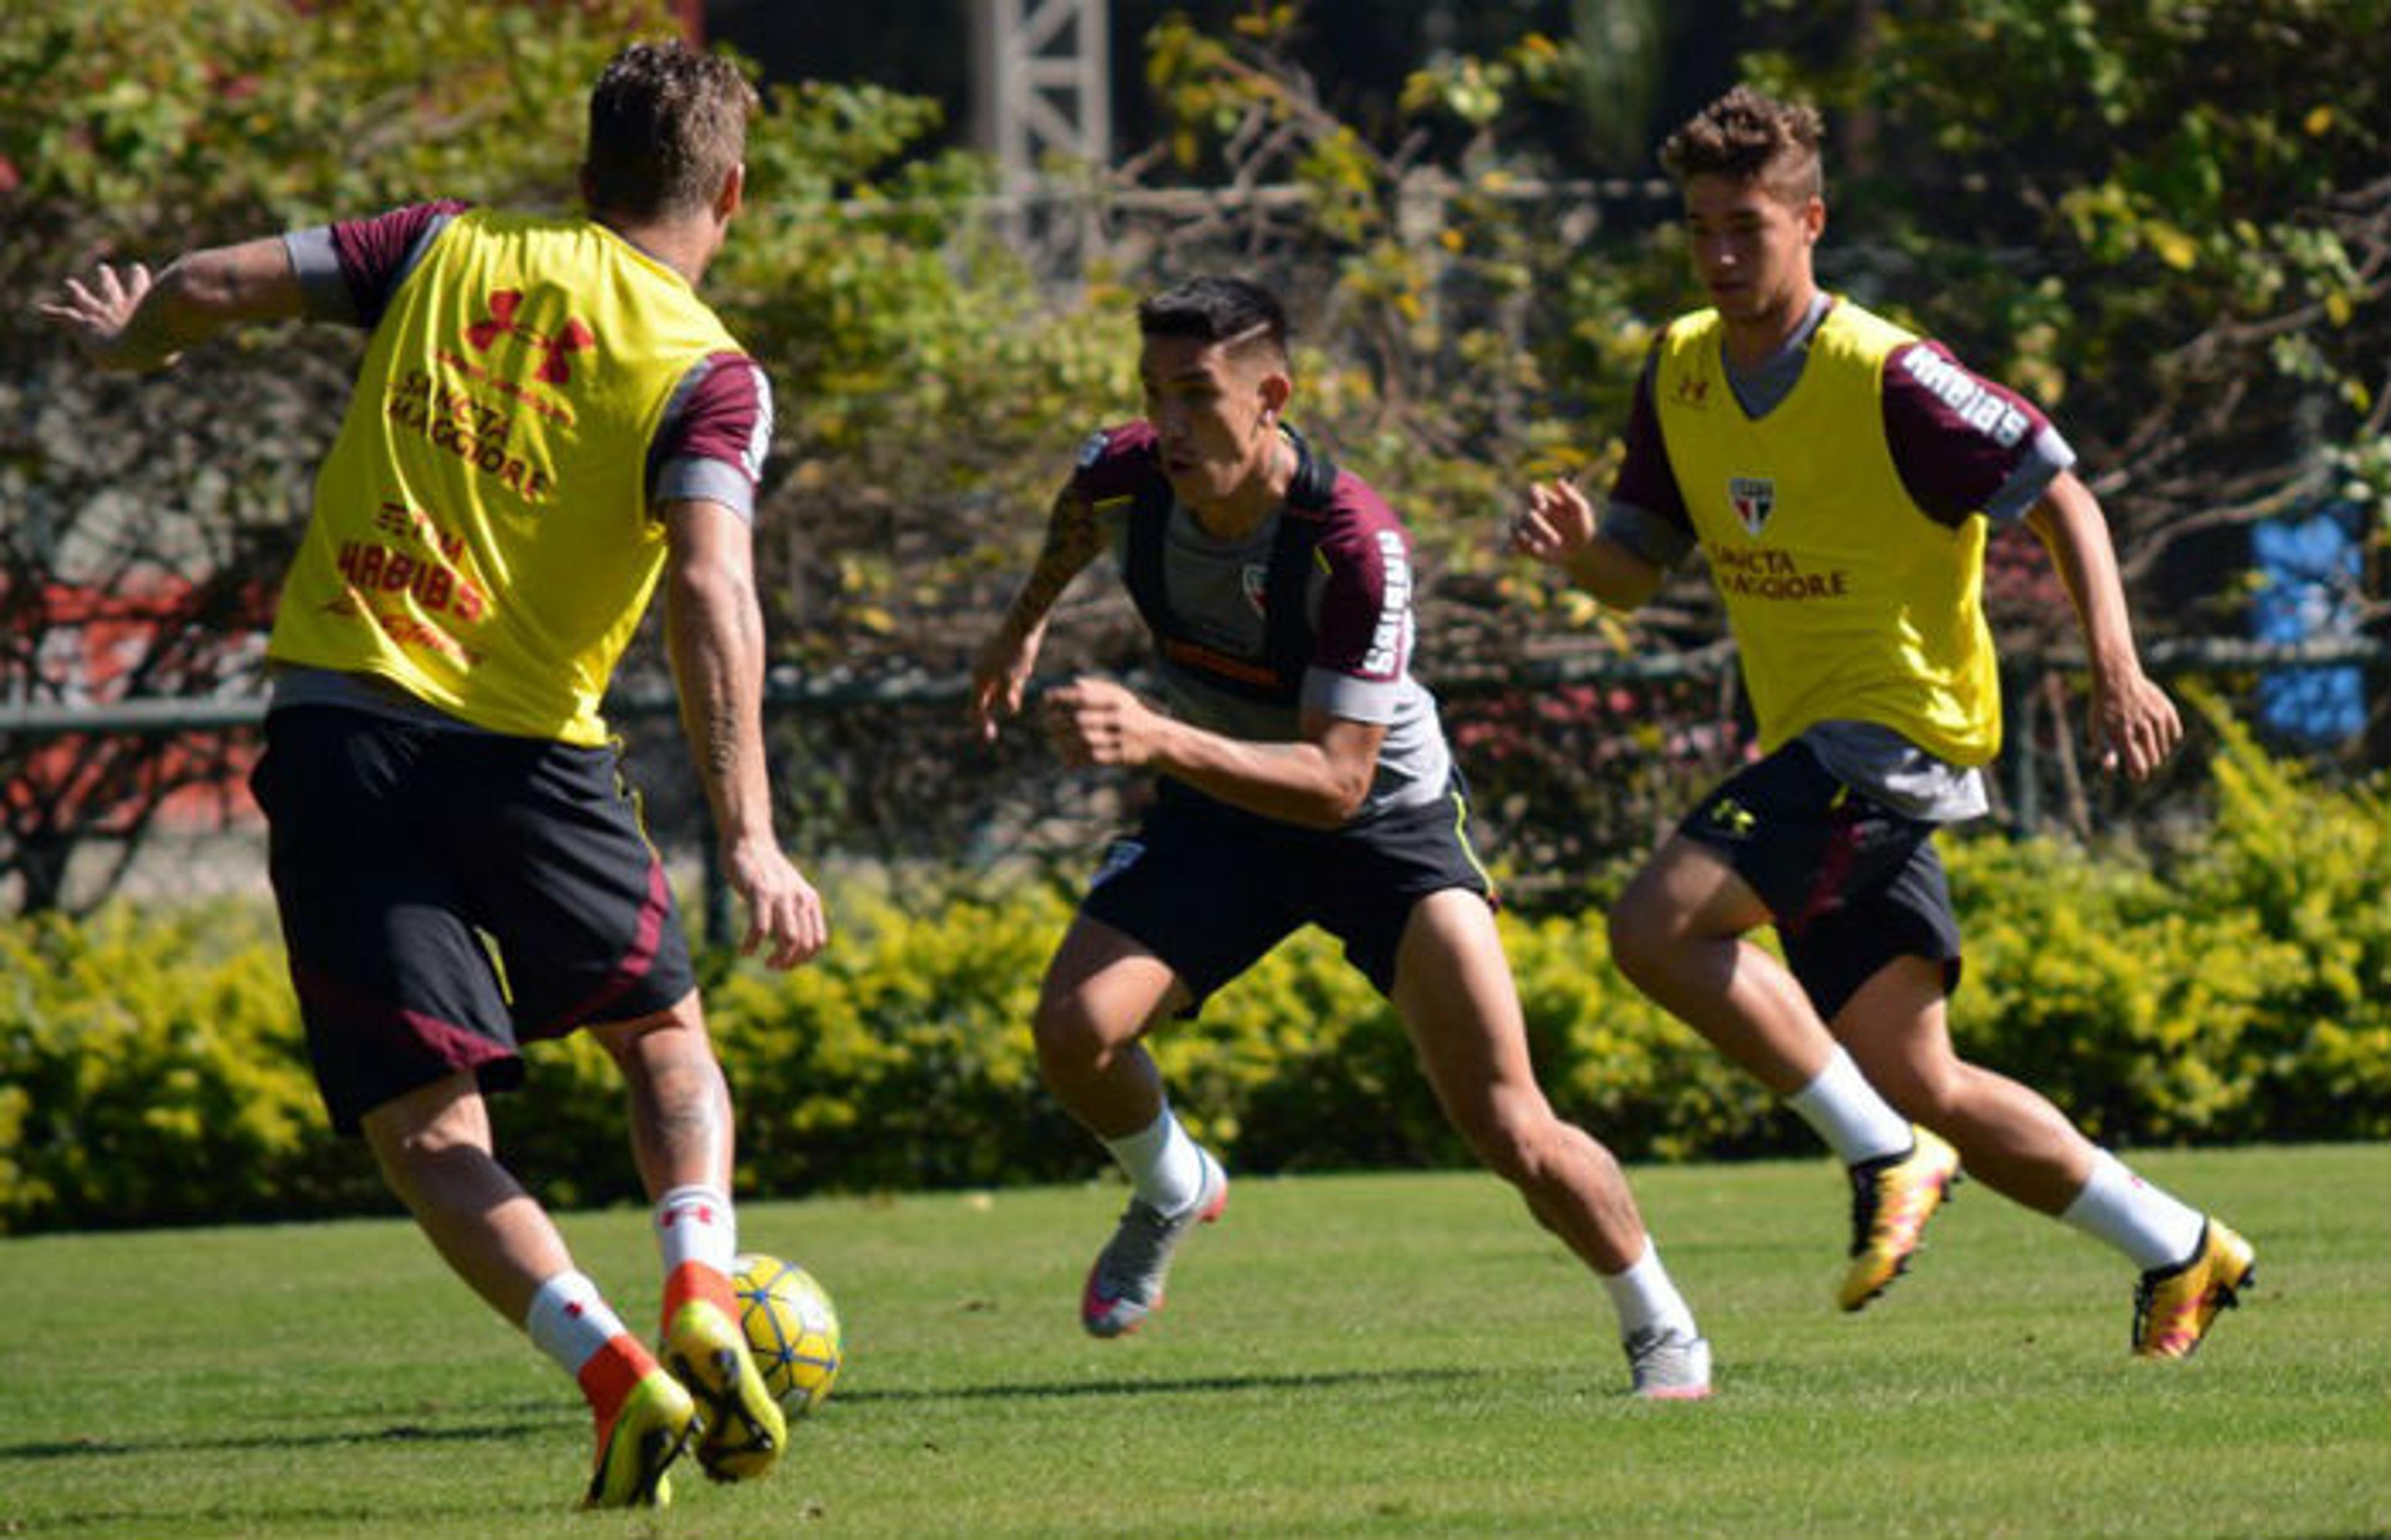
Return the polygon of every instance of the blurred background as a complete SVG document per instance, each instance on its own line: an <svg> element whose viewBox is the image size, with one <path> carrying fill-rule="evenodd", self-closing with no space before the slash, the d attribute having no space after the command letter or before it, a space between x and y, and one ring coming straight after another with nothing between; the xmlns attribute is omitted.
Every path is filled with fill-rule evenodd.
<svg viewBox="0 0 2391 1540"><path fill-rule="evenodd" d="M1440 694L1467 773L1542 1079L1557 1104L1632 1161L1815 1151L1805 1131L1608 966L1602 906L1700 789L1753 751L1714 597L1697 564L1632 620L1603 614L1501 548L1504 521L1532 478L1609 484L1635 375L1661 322L1700 302L1654 148L1670 128L1738 79L1818 104L1829 126L1826 283L1950 346L2053 413L2112 520L2147 661L2186 709L2186 749L2147 785L2115 782L2087 760L2083 661L2065 596L2030 536L1999 534L1988 564L2008 722L1993 817L1943 844L1971 953L1952 1031L1972 1059L2031 1078L2104 1143L2231 1142L2391 1136L2391 749L2385 560L2391 519L2391 19L2382 0L2242 0L2229 6L2033 0L1451 0L1165 5L1138 0L355 3L352 0L16 0L0 30L0 1232L375 1211L388 1205L358 1148L328 1133L307 1075L244 777L257 750L264 633L363 341L336 328L253 328L144 379L96 375L33 319L33 301L71 274L447 197L569 211L589 82L628 37L672 31L747 59L768 99L749 142L750 200L704 289L772 377L779 412L758 520L771 660L769 728L784 840L831 899L835 944L795 974L742 965L653 631L634 647L610 706L700 939L710 1020L739 1095L742 1189L782 1193L1083 1179L1101 1161L1038 1084L1025 1027L1046 957L1134 785L1063 770L1033 732L981 747L962 720L967 667L1039 548L1048 503L1089 430L1135 415L1133 301L1201 270L1254 274L1292 302L1301 427L1384 492L1416 538L1417 674ZM1190 1123L1244 1172L1466 1163L1383 1001L1316 935L1292 942L1157 1049ZM576 1038L529 1056L551 1090L507 1110L508 1149L557 1205L639 1200L604 1056ZM1141 674L1144 637L1116 584L1090 577L1060 606L1040 674Z"/></svg>
<svg viewBox="0 0 2391 1540"><path fill-rule="evenodd" d="M84 911L135 879L252 885L256 824L240 776L254 748L262 633L360 340L333 331L259 331L149 380L95 377L30 319L32 297L71 272L446 196L569 208L587 82L627 35L670 29L748 58L770 102L752 144L753 200L708 290L774 377L781 412L761 525L774 655L773 734L793 841L805 858L973 867L1078 859L1112 813L1112 788L1067 778L1026 734L984 751L960 732L960 678L1037 545L1047 501L1086 430L1132 414L1133 299L1190 272L1235 268L1277 284L1294 302L1305 425L1388 494L1421 545L1419 674L1446 699L1496 859L1528 905L1595 902L1701 781L1749 747L1713 600L1697 570L1630 625L1597 614L1499 551L1502 514L1532 477L1608 481L1634 376L1659 321L1698 302L1653 149L1669 128L1738 78L1818 102L1831 128L1826 282L1934 336L2053 412L2113 521L2146 650L2167 679L2331 777L2385 764L2386 262L2391 262L2391 33L2382 4L2258 0L2233 6L1518 0L1162 4L1156 0L923 0L374 6L266 0L94 7L34 0L0 22L0 905ZM2003 534L1989 579L2008 670L2010 743L1998 776L2003 828L2136 839L2200 817L2204 739L2157 785L2127 792L2086 765L2073 620L2036 545ZM617 695L661 842L688 863L705 848L653 644L637 652ZM1107 584L1083 581L1060 614L1048 668L1136 669L1137 628Z"/></svg>

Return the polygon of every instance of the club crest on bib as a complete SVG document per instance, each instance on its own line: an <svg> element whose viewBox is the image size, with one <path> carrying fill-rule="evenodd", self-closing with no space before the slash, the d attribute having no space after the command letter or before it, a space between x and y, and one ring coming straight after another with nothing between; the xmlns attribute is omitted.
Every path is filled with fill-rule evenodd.
<svg viewBox="0 0 2391 1540"><path fill-rule="evenodd" d="M1737 476L1729 478L1728 495L1730 504L1748 534L1757 538L1774 509L1775 487L1772 478Z"/></svg>
<svg viewBox="0 0 2391 1540"><path fill-rule="evenodd" d="M1265 615L1267 611L1266 599L1269 571L1266 563L1249 562L1241 567L1239 577L1241 594L1257 615Z"/></svg>

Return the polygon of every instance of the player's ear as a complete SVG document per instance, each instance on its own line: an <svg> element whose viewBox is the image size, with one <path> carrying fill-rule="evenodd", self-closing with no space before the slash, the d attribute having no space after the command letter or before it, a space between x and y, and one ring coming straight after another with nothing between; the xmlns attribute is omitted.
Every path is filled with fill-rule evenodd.
<svg viewBox="0 0 2391 1540"><path fill-rule="evenodd" d="M722 186L715 201L715 212L718 220L727 221L743 206L744 169L743 162L735 162L726 173Z"/></svg>
<svg viewBox="0 0 2391 1540"><path fill-rule="evenodd" d="M1276 422L1284 413L1292 392L1292 379L1284 366L1272 366L1256 384L1262 402L1261 417L1265 423Z"/></svg>

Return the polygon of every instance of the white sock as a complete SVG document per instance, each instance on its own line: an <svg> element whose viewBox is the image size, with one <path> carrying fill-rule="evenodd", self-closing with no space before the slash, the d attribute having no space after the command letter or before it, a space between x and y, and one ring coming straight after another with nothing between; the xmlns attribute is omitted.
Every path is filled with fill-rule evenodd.
<svg viewBox="0 0 2391 1540"><path fill-rule="evenodd" d="M732 1273L737 1246L735 1212L728 1195L711 1185L694 1184L670 1189L658 1200L654 1221L666 1275L669 1277L682 1263L695 1261L728 1274Z"/></svg>
<svg viewBox="0 0 2391 1540"><path fill-rule="evenodd" d="M536 1290L523 1324L534 1344L576 1380L583 1367L612 1339L627 1330L623 1323L602 1298L592 1279L577 1270L556 1274Z"/></svg>
<svg viewBox="0 0 2391 1540"><path fill-rule="evenodd" d="M2060 1215L2062 1221L2121 1250L2145 1271L2176 1265L2189 1259L2201 1240L2205 1216L2139 1177L2105 1149L2096 1149L2091 1172L2081 1192Z"/></svg>
<svg viewBox="0 0 2391 1540"><path fill-rule="evenodd" d="M1688 1337L1700 1336L1691 1311L1675 1288L1659 1256L1657 1246L1648 1238L1642 1258L1621 1274L1597 1274L1616 1313L1622 1341L1645 1329L1674 1329Z"/></svg>
<svg viewBox="0 0 2391 1540"><path fill-rule="evenodd" d="M1880 1157L1902 1155L1914 1146L1913 1126L1870 1086L1846 1051L1838 1044L1824 1068L1808 1084L1786 1098L1786 1104L1804 1120L1847 1166Z"/></svg>
<svg viewBox="0 0 2391 1540"><path fill-rule="evenodd" d="M1166 1105L1155 1123L1137 1134L1103 1141L1128 1176L1137 1195L1164 1215L1178 1215L1198 1200L1204 1183L1204 1155Z"/></svg>

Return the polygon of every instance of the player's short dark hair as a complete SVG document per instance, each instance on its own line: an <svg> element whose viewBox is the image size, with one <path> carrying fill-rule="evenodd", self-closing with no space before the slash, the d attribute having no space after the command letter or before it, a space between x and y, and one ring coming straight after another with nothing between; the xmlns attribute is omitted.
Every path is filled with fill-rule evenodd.
<svg viewBox="0 0 2391 1540"><path fill-rule="evenodd" d="M643 219L688 214L708 208L743 156L746 123L757 102L756 93L729 58L691 49L678 40L637 42L622 49L601 72L589 99L585 171L588 199L594 211Z"/></svg>
<svg viewBox="0 0 2391 1540"><path fill-rule="evenodd" d="M1699 175L1717 175L1739 183L1759 183L1781 199L1795 203L1824 195L1820 150L1823 124L1817 110L1806 105L1780 101L1745 85L1737 85L1696 114L1664 141L1659 159L1681 186Z"/></svg>
<svg viewBox="0 0 2391 1540"><path fill-rule="evenodd" d="M1229 276L1202 276L1183 281L1142 301L1136 312L1142 336L1190 337L1211 342L1265 340L1282 361L1286 355L1288 327L1283 305L1270 289L1251 280Z"/></svg>

